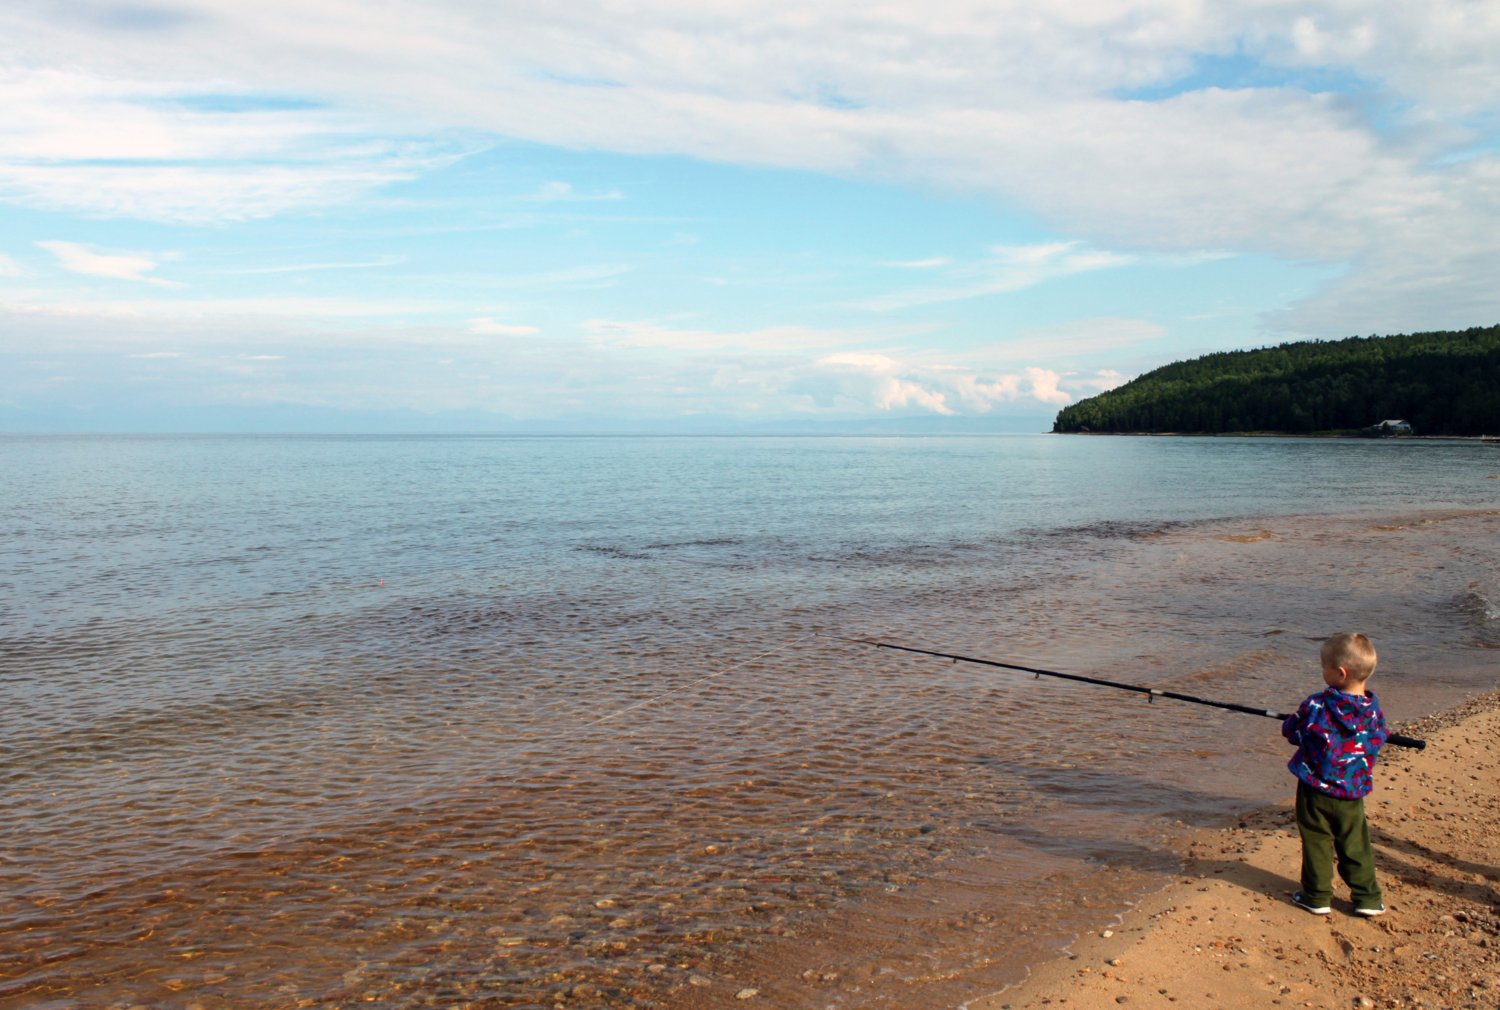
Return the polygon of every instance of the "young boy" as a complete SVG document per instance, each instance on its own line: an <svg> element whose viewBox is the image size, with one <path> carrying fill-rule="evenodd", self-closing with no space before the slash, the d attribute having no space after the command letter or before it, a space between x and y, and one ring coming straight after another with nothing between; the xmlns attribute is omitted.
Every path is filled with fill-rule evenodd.
<svg viewBox="0 0 1500 1010"><path fill-rule="evenodd" d="M1287 767L1299 780L1296 802L1296 818L1303 845L1301 888L1293 897L1293 903L1314 914L1327 915L1331 910L1334 854L1339 874L1351 888L1355 914L1374 917L1386 911L1377 881L1369 830L1362 799L1372 790L1371 766L1389 735L1376 696L1366 691L1366 683L1376 666L1376 652L1364 634L1341 633L1330 637L1321 648L1322 675L1328 689L1305 700L1296 713L1285 720L1282 734L1299 749Z"/></svg>

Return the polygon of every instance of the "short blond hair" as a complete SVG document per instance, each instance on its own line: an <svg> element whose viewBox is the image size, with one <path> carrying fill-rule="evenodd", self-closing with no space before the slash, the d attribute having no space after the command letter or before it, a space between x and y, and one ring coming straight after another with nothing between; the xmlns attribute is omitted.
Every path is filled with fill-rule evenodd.
<svg viewBox="0 0 1500 1010"><path fill-rule="evenodd" d="M1321 647L1320 656L1323 663L1331 667L1346 669L1354 680L1365 681L1374 671L1377 661L1376 651L1366 635L1356 633L1340 633L1329 637Z"/></svg>

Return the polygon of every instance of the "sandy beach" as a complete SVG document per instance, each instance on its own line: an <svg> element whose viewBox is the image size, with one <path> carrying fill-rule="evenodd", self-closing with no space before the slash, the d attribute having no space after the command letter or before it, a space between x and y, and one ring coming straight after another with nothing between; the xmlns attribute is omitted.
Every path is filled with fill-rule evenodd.
<svg viewBox="0 0 1500 1010"><path fill-rule="evenodd" d="M1500 697L1500 690L1400 729L1429 740L1425 752L1387 748L1375 772L1375 789L1367 801L1388 915L1370 920L1355 916L1340 881L1331 916L1313 916L1289 903L1296 888L1301 854L1289 798L1287 804L1258 811L1233 827L1195 832L1186 871L1176 883L1143 901L1112 928L1091 932L1072 945L1064 957L1038 967L1023 984L968 1004L971 1010L1018 1010L1058 1004L1081 1010L1124 1004L1146 1007L1406 1007L1459 1008L1494 1007L1500 998L1500 914L1497 792L1500 788Z"/></svg>

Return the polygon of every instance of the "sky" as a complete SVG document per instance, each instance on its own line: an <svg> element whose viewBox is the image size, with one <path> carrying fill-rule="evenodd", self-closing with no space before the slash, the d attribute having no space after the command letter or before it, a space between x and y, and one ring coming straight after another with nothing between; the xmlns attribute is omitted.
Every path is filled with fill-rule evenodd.
<svg viewBox="0 0 1500 1010"><path fill-rule="evenodd" d="M0 429L198 417L480 411L537 423L574 416L628 424L660 419L1039 418L1174 359L1280 342L1500 323L1499 5L1480 2L909 2L578 0L574 3L302 0L11 0L0 9Z"/></svg>

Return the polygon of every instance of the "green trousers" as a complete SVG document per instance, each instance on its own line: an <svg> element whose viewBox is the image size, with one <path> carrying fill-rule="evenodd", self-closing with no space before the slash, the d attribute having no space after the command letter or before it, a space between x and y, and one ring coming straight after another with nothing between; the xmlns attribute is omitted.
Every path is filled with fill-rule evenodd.
<svg viewBox="0 0 1500 1010"><path fill-rule="evenodd" d="M1303 848L1301 887L1304 902L1316 906L1327 906L1331 902L1335 856L1339 875L1350 886L1355 908L1381 908L1384 902L1376 877L1373 851L1362 799L1338 799L1299 782L1296 801L1296 818Z"/></svg>

